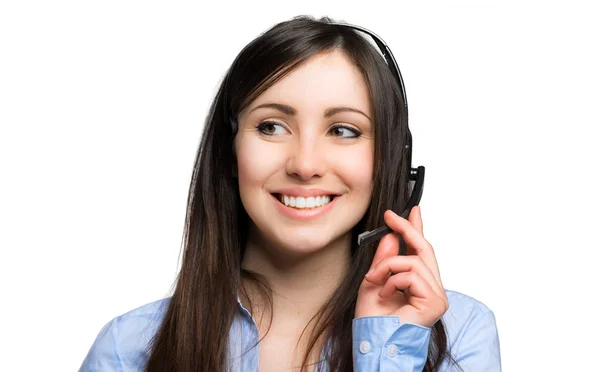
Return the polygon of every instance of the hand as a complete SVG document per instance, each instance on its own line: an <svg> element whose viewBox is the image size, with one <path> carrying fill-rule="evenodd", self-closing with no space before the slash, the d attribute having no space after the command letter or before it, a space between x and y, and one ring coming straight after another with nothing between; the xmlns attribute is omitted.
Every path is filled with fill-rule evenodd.
<svg viewBox="0 0 600 372"><path fill-rule="evenodd" d="M447 311L449 304L441 280L438 267L433 248L423 235L423 226L419 206L412 208L408 221L389 210L384 213L384 221L390 228L401 235L407 246L407 256L399 256L399 238L393 232L384 236L380 241L371 266L372 271L366 275L359 289L354 318L370 316L385 316L394 315L400 317L401 322L416 324L430 328Z"/></svg>

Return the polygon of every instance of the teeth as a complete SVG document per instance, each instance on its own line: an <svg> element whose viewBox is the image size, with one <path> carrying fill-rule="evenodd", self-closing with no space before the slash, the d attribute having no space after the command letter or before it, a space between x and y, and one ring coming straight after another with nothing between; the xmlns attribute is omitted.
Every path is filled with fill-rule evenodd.
<svg viewBox="0 0 600 372"><path fill-rule="evenodd" d="M329 203L331 199L328 195L313 197L306 197L308 198L300 197L296 197L285 195L280 195L279 200L288 207L292 207L300 209L309 209L321 207Z"/></svg>

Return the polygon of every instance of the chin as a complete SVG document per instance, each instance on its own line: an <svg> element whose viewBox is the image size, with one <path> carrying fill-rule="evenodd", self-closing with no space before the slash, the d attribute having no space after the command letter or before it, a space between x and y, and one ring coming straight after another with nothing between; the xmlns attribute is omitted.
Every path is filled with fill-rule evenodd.
<svg viewBox="0 0 600 372"><path fill-rule="evenodd" d="M331 231L314 231L317 229L308 229L296 228L293 232L285 233L279 233L275 238L276 246L280 246L282 250L298 253L308 253L317 252L336 242L339 238L338 234L332 234Z"/></svg>
<svg viewBox="0 0 600 372"><path fill-rule="evenodd" d="M329 242L320 241L312 240L300 240L289 237L280 245L284 250L293 252L298 253L308 253L317 252L323 250L327 246Z"/></svg>

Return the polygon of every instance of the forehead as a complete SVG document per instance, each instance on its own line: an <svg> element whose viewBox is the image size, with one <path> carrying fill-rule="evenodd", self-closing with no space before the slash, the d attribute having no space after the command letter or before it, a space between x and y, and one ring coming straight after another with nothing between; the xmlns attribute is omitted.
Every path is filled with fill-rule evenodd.
<svg viewBox="0 0 600 372"><path fill-rule="evenodd" d="M354 107L366 113L371 113L371 107L368 88L363 76L355 65L350 61L346 55L338 51L334 51L316 55L271 86L256 99L248 108L249 110L263 103L270 102L284 103L292 106L300 112L320 109L328 106L341 105Z"/></svg>

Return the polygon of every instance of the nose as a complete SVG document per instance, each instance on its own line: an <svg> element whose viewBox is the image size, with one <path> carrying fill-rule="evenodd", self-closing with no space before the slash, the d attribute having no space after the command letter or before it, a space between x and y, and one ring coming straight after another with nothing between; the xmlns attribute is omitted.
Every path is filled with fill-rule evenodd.
<svg viewBox="0 0 600 372"><path fill-rule="evenodd" d="M327 167L326 156L326 150L323 141L319 141L316 136L305 136L292 142L290 146L288 158L286 165L286 170L289 175L304 181L308 181L315 177L323 177L326 172Z"/></svg>

